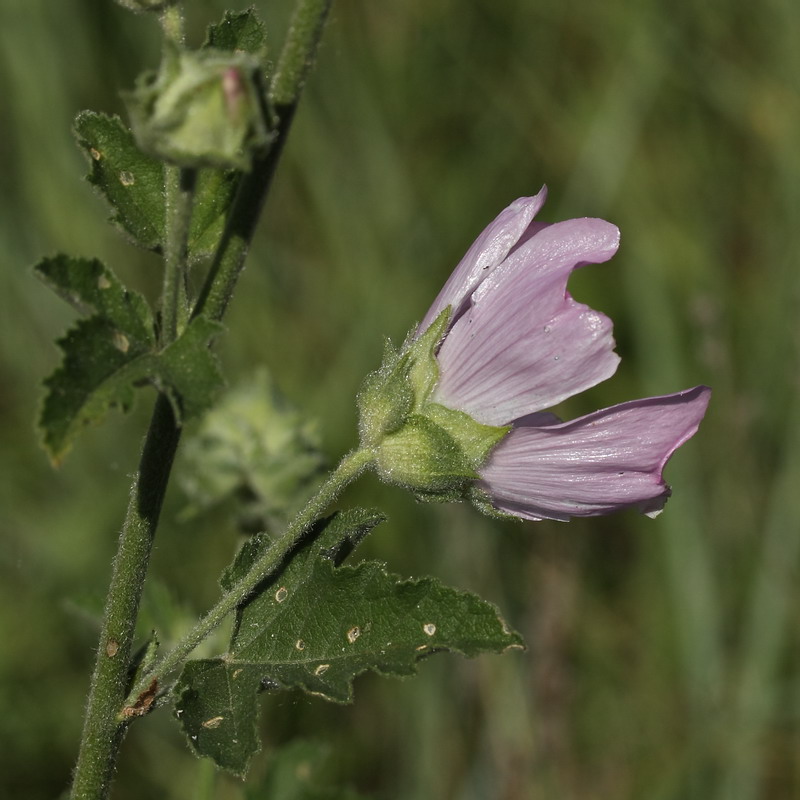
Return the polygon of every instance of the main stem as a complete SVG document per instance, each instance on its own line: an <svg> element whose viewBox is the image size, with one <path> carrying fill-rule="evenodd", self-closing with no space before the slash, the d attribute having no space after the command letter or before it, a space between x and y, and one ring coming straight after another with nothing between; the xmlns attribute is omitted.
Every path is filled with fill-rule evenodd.
<svg viewBox="0 0 800 800"><path fill-rule="evenodd" d="M284 561L286 557L298 544L308 529L325 511L346 486L354 480L373 460L374 456L370 450L356 450L344 457L338 466L315 495L281 535L253 565L244 577L220 599L217 603L176 646L149 670L133 688L126 701L126 708L132 708L142 693L148 691L154 680L160 685L171 671L180 666L195 647L201 642L238 606L245 600L262 581L273 573ZM126 717L123 710L120 719Z"/></svg>
<svg viewBox="0 0 800 800"><path fill-rule="evenodd" d="M142 588L147 570L154 537L169 475L180 436L171 405L164 395L159 395L142 452L139 467L132 487L129 504L114 563L85 717L83 734L70 797L74 800L97 800L108 796L119 746L126 728L116 720L117 712L124 700L128 684L131 651Z"/></svg>
<svg viewBox="0 0 800 800"><path fill-rule="evenodd" d="M128 687L133 636L143 587L162 505L181 431L169 401L163 394L158 396L134 482L113 568L84 721L84 728L70 796L71 800L104 800L108 797L119 748L128 724L118 717ZM241 269L304 82L314 56L331 0L299 0L279 62L280 96L273 102L280 119L277 142L242 182L218 256L194 311L218 320L223 316ZM162 303L162 346L174 340L182 321L182 277L185 272L185 247L191 202L191 179L173 168L168 187L173 202L167 212L167 265ZM183 37L182 8L171 5L160 18L165 38L179 44Z"/></svg>

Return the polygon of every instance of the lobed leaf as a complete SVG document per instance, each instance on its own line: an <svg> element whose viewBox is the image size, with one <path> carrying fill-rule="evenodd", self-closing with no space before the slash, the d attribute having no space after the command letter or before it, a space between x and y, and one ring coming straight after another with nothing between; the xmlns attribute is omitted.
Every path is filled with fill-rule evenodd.
<svg viewBox="0 0 800 800"><path fill-rule="evenodd" d="M60 254L42 260L34 268L34 273L57 294L83 314L97 313L124 334L129 342L133 341L143 348L151 348L155 342L153 319L150 309L144 297L126 289L110 269L96 259L75 258Z"/></svg>
<svg viewBox="0 0 800 800"><path fill-rule="evenodd" d="M99 423L113 407L127 412L132 405L136 386L152 383L169 395L179 420L185 420L206 410L211 404L222 380L216 358L208 349L209 343L221 326L201 317L194 320L176 341L159 353L152 344L130 338L108 318L96 315L88 319L79 321L58 343L64 354L63 364L44 382L47 390L39 422L45 447L56 463L66 454L78 434L86 425Z"/></svg>
<svg viewBox="0 0 800 800"><path fill-rule="evenodd" d="M522 646L521 636L509 630L493 606L474 595L451 588L432 578L406 580L387 572L382 564L367 561L354 567L336 567L348 536L362 537L369 522L362 516L360 533L355 533L346 513L325 522L326 527L314 542L297 552L276 580L267 581L240 611L228 653L224 657L188 663L178 683L176 707L184 729L196 751L235 773L243 775L252 752L257 720L256 692L259 688L300 689L336 702L351 702L354 678L369 669L385 676L407 677L416 673L418 660L444 650L470 656ZM259 541L244 549L225 578L228 585L242 575L259 552Z"/></svg>
<svg viewBox="0 0 800 800"><path fill-rule="evenodd" d="M111 221L139 245L150 250L161 250L165 232L164 164L144 153L137 147L132 133L117 116L111 116L91 111L83 111L76 117L74 128L78 143L89 159L91 168L87 179L104 197L112 208Z"/></svg>

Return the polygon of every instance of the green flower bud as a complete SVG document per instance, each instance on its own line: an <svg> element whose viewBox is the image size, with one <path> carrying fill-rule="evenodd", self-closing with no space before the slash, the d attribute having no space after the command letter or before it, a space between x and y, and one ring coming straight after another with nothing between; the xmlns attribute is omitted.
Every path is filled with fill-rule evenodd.
<svg viewBox="0 0 800 800"><path fill-rule="evenodd" d="M419 338L410 337L399 353L388 350L382 368L368 377L359 396L361 445L375 452L375 468L382 480L409 488L423 500L455 500L464 496L478 476L476 471L494 447L511 428L483 425L464 412L447 408L430 400L440 375L435 352L449 321L450 310L446 308Z"/></svg>
<svg viewBox="0 0 800 800"><path fill-rule="evenodd" d="M208 166L249 170L253 153L266 147L270 141L260 96L260 65L257 59L246 53L233 54L206 48L197 52L185 51L170 54L164 61L157 76L150 73L140 78L136 89L127 96L133 130L140 148L156 156L185 167L199 167Z"/></svg>

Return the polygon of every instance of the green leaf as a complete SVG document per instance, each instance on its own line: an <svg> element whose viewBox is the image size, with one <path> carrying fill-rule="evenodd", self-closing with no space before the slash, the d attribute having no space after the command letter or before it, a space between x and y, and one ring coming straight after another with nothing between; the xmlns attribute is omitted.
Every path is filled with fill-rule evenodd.
<svg viewBox="0 0 800 800"><path fill-rule="evenodd" d="M255 55L264 55L266 47L266 30L253 8L240 12L226 11L220 23L209 26L206 41L203 46L233 53L242 51Z"/></svg>
<svg viewBox="0 0 800 800"><path fill-rule="evenodd" d="M114 274L97 259L74 258L61 254L54 257L45 258L34 267L34 272L43 282L80 312L84 314L96 313L118 329L127 339L143 348L151 348L155 342L152 314L146 300L138 293L127 291Z"/></svg>
<svg viewBox="0 0 800 800"><path fill-rule="evenodd" d="M137 147L132 133L119 118L85 110L76 117L74 128L79 145L89 158L91 168L87 179L105 198L112 207L111 221L139 245L147 249L160 250L164 239L165 211L164 182L164 164L145 154Z"/></svg>
<svg viewBox="0 0 800 800"><path fill-rule="evenodd" d="M78 322L58 343L65 355L62 364L45 382L47 391L40 419L45 446L55 463L62 459L78 434L86 425L99 423L111 408L130 410L136 386L151 383L168 394L180 422L204 412L212 403L222 381L216 358L208 349L209 342L220 329L219 325L201 317L194 320L177 340L159 353L138 340L130 338L109 319L97 315Z"/></svg>
<svg viewBox="0 0 800 800"><path fill-rule="evenodd" d="M188 737L191 745L198 755L209 757L219 766L241 777L245 777L251 756L261 748L256 726L257 716L254 697L261 686L261 672L256 665L228 665L221 659L187 661L176 687L179 697L174 711Z"/></svg>
<svg viewBox="0 0 800 800"><path fill-rule="evenodd" d="M237 521L244 531L280 530L304 505L321 474L324 461L318 427L293 408L280 393L266 370L260 369L246 382L225 394L216 407L208 413L197 430L184 444L177 477L190 502L185 514L194 514L221 503L234 504Z"/></svg>
<svg viewBox="0 0 800 800"><path fill-rule="evenodd" d="M199 170L195 190L192 216L188 241L189 256L192 261L212 256L216 251L223 233L227 218L241 175L238 171L206 168Z"/></svg>
<svg viewBox="0 0 800 800"><path fill-rule="evenodd" d="M179 420L185 421L199 416L211 408L224 382L218 360L209 348L210 341L224 329L221 324L201 316L194 319L177 339L160 353L153 355L147 371L149 377L158 388L168 394L173 403Z"/></svg>
<svg viewBox="0 0 800 800"><path fill-rule="evenodd" d="M128 412L132 404L134 384L141 376L140 371L132 368L149 352L129 343L109 320L97 316L80 321L57 343L64 352L63 364L44 382L47 389L39 424L44 436L44 444L54 462L59 462L67 452L78 433L86 425L100 421L112 406Z"/></svg>
<svg viewBox="0 0 800 800"><path fill-rule="evenodd" d="M212 757L220 766L242 775L254 750L257 710L255 695L259 687L279 689L298 688L336 702L351 702L354 678L368 669L387 676L407 677L416 673L418 660L437 652L450 651L469 656L521 647L522 637L508 629L495 608L475 595L450 588L431 578L408 581L387 572L380 563L366 562L354 567L336 567L348 536L364 536L354 531L346 513L325 522L326 527L313 543L298 551L277 578L264 584L261 590L241 609L228 653L224 657L188 663L177 685L176 711L197 753ZM225 578L228 586L245 572L263 544L256 541L243 551Z"/></svg>
<svg viewBox="0 0 800 800"><path fill-rule="evenodd" d="M346 788L332 787L324 773L326 764L330 759L330 748L316 741L296 740L281 748L271 754L267 771L262 780L256 784L246 787L246 800L359 800L362 796Z"/></svg>

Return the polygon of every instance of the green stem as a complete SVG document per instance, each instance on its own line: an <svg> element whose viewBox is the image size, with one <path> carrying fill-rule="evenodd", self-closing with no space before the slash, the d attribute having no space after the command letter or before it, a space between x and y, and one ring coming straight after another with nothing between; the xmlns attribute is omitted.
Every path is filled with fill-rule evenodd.
<svg viewBox="0 0 800 800"><path fill-rule="evenodd" d="M160 17L160 22L165 41L169 41L179 45L183 44L184 38L184 26L183 11L181 5L176 3L176 4L169 6L163 11Z"/></svg>
<svg viewBox="0 0 800 800"><path fill-rule="evenodd" d="M374 455L371 450L356 450L344 457L317 493L281 535L253 565L244 577L222 597L219 601L174 648L141 677L127 698L125 708L131 709L142 694L148 691L155 680L159 686L168 674L181 665L196 646L201 642L238 606L248 597L257 586L283 563L286 557L298 544L308 529L323 513L347 485L353 481L373 461ZM120 720L126 715L121 711Z"/></svg>
<svg viewBox="0 0 800 800"><path fill-rule="evenodd" d="M278 107L295 106L306 78L312 66L332 0L300 0L295 8L286 41L280 56L271 85L270 94L272 102Z"/></svg>
<svg viewBox="0 0 800 800"><path fill-rule="evenodd" d="M155 533L168 479L180 434L170 403L164 395L159 395L142 452L138 471L133 482L127 513L114 563L85 717L81 744L70 796L71 800L101 800L108 796L117 755L126 727L117 720L116 716L128 689L131 651L139 605Z"/></svg>
<svg viewBox="0 0 800 800"><path fill-rule="evenodd" d="M141 596L163 499L181 432L167 398L159 394L144 445L114 563L85 717L84 728L70 795L71 800L104 800L108 797L118 752L127 728L127 720L117 714L124 704L128 686L132 645ZM242 181L223 239L195 311L221 320L241 269L289 127L305 76L313 60L330 1L298 0L295 15L279 65L275 110L280 120L275 144ZM174 171L168 181L173 202L168 207L165 279L162 307L162 343L174 339L180 324L182 282L191 198L186 175ZM180 5L167 8L161 16L166 52L168 42L179 45L183 42L183 17ZM227 609L215 608L192 633L199 641L253 589L255 583L240 596L226 595ZM356 461L355 455L344 460L337 473L340 483L326 495L318 497L323 509L348 481L341 478ZM307 525L302 514L286 535L290 538L300 536ZM177 665L194 646L184 644L185 654L162 662L167 668ZM364 467L368 460L361 454L362 461L349 481ZM308 520L313 522L316 512L312 503ZM266 563L259 566L267 573L275 567ZM137 698L145 687L138 686L132 697Z"/></svg>
<svg viewBox="0 0 800 800"><path fill-rule="evenodd" d="M251 171L243 177L220 245L195 308L194 315L203 314L218 321L224 313L244 264L253 233L291 125L303 85L314 60L326 18L330 8L331 0L299 0L294 12L285 44L269 89L270 109L264 108L265 113L278 119L275 138L269 150L254 161Z"/></svg>
<svg viewBox="0 0 800 800"><path fill-rule="evenodd" d="M192 213L196 170L168 165L166 169L165 185L167 214L168 218L166 228L167 232L164 257L164 277L161 304L161 346L166 346L176 339L186 319L186 286L188 263L187 245Z"/></svg>

